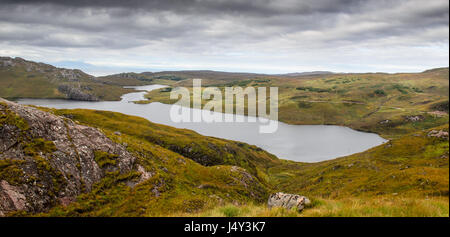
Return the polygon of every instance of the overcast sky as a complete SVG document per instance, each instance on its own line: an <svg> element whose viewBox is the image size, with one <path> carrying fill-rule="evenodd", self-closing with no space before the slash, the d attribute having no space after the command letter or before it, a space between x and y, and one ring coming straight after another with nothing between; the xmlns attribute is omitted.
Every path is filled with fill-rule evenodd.
<svg viewBox="0 0 450 237"><path fill-rule="evenodd" d="M49 63L59 66L79 68L96 75L128 71L193 70L200 69L246 72L283 73L322 70L341 72L415 72L449 65L449 0L263 0L259 1L237 0L214 0L105 1L44 1L6 1L0 0L0 56L11 56Z"/></svg>

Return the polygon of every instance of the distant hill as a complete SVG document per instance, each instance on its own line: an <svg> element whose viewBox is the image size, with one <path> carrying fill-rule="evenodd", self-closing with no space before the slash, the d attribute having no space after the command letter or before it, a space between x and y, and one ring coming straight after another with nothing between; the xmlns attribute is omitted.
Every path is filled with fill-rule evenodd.
<svg viewBox="0 0 450 237"><path fill-rule="evenodd" d="M216 80L241 80L253 78L257 77L268 76L264 74L249 73L233 72L226 72L206 70L183 70L181 71L170 71L152 72L132 73L134 72L116 74L102 77L112 79L117 81L121 81L124 79L135 82L135 80L144 81L148 82L153 81L179 81L188 79L197 78Z"/></svg>
<svg viewBox="0 0 450 237"><path fill-rule="evenodd" d="M125 93L133 91L132 89L124 89L123 86L138 86L152 84L159 84L172 85L176 84L181 86L192 85L190 79L197 78L203 79L203 85L215 86L216 85L247 85L252 81L256 83L263 83L272 80L287 80L297 77L310 77L314 78L319 75L328 77L341 75L341 74L325 71L298 72L283 74L269 74L234 72L227 72L207 70L192 70L149 72L136 73L132 72L128 72L98 77L93 76L77 69L72 69L60 68L47 64L30 61L20 58L0 57L0 97L11 99L18 98L58 98L93 101L102 100L120 100L120 96ZM440 77L448 77L448 67L446 68L437 68L424 71L423 74Z"/></svg>
<svg viewBox="0 0 450 237"><path fill-rule="evenodd" d="M296 76L306 76L321 75L334 74L333 72L327 71L312 71L310 72L299 72L283 74L279 74L279 76L298 77Z"/></svg>
<svg viewBox="0 0 450 237"><path fill-rule="evenodd" d="M177 81L187 79L197 78L219 80L242 80L258 78L263 77L286 77L307 76L318 75L333 74L333 72L327 71L322 71L300 72L281 74L271 74L255 73L233 72L229 72L206 70L183 70L181 71L172 71L150 72L135 73L131 72L127 73L123 73L106 76L103 78L115 78L118 80L119 78L126 79L131 81L134 79L143 81L147 81L153 79L160 79L175 80Z"/></svg>
<svg viewBox="0 0 450 237"><path fill-rule="evenodd" d="M422 73L434 74L437 75L446 76L448 79L449 71L449 67L443 67L441 68L437 68L426 70Z"/></svg>
<svg viewBox="0 0 450 237"><path fill-rule="evenodd" d="M0 57L0 97L7 98L63 98L67 99L91 101L104 100L119 100L121 95L132 90L113 85L109 85L93 76L76 69L72 69L58 68L48 64L30 61L20 58Z"/></svg>
<svg viewBox="0 0 450 237"><path fill-rule="evenodd" d="M203 79L202 84L211 86L232 83L237 84L242 81L255 80L265 80L268 78L286 78L306 76L325 75L333 74L333 72L323 71L318 71L297 73L277 74L246 73L242 72L229 72L206 70L184 70L180 71L172 71L150 72L134 73L132 72L116 74L98 78L105 82L120 85L128 84L139 85L143 83L155 83L171 85L181 81L197 78ZM187 83L190 84L190 80L186 82L179 84L183 86Z"/></svg>

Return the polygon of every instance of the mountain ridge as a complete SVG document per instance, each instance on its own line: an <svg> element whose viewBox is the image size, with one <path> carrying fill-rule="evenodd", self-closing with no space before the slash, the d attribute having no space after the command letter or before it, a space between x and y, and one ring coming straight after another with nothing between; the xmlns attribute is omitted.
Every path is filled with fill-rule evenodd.
<svg viewBox="0 0 450 237"><path fill-rule="evenodd" d="M56 98L88 101L111 100L120 100L120 96L124 93L134 91L130 89L125 89L119 86L106 84L95 77L84 72L78 69L57 68L49 64L33 62L18 57L14 58L8 57L0 57L0 97L11 98Z"/></svg>

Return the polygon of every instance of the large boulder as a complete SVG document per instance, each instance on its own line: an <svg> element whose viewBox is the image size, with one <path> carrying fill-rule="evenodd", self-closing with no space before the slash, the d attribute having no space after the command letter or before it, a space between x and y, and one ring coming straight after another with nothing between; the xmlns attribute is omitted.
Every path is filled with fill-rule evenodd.
<svg viewBox="0 0 450 237"><path fill-rule="evenodd" d="M298 195L292 194L288 194L280 192L273 194L269 197L268 202L268 206L269 208L276 207L282 207L289 210L294 209L300 212L301 211L305 208L305 206L310 204L310 200L306 197Z"/></svg>
<svg viewBox="0 0 450 237"><path fill-rule="evenodd" d="M95 96L91 94L85 92L82 88L72 85L67 85L63 84L58 86L58 90L67 96L67 99L75 100L88 101L98 101L99 99ZM90 89L88 88L84 88L88 90Z"/></svg>
<svg viewBox="0 0 450 237"><path fill-rule="evenodd" d="M100 181L107 173L114 172L122 174L133 170L136 158L128 152L125 147L112 141L98 129L78 124L69 119L31 107L17 104L0 98L0 216L16 211L24 211L34 213L45 211L59 203L64 205L75 200L75 197L84 192L89 192L94 184Z"/></svg>
<svg viewBox="0 0 450 237"><path fill-rule="evenodd" d="M441 130L432 130L426 135L429 137L434 137L442 139L449 140L449 133L445 131Z"/></svg>

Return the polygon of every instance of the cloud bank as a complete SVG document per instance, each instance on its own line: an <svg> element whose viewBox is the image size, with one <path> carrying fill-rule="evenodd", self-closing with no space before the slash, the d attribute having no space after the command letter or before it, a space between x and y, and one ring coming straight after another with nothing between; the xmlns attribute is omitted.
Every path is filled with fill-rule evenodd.
<svg viewBox="0 0 450 237"><path fill-rule="evenodd" d="M408 71L419 71L433 67L448 66L449 38L449 0L394 0L390 1L378 0L277 0L246 1L242 0L214 1L210 0L108 1L54 1L48 0L26 1L17 0L13 1L0 1L0 56L19 56L28 59L53 63L70 61L80 65L91 65L86 71L96 74L105 74L119 70L147 71L197 69L275 73L321 70L352 72L379 71L389 72Z"/></svg>

